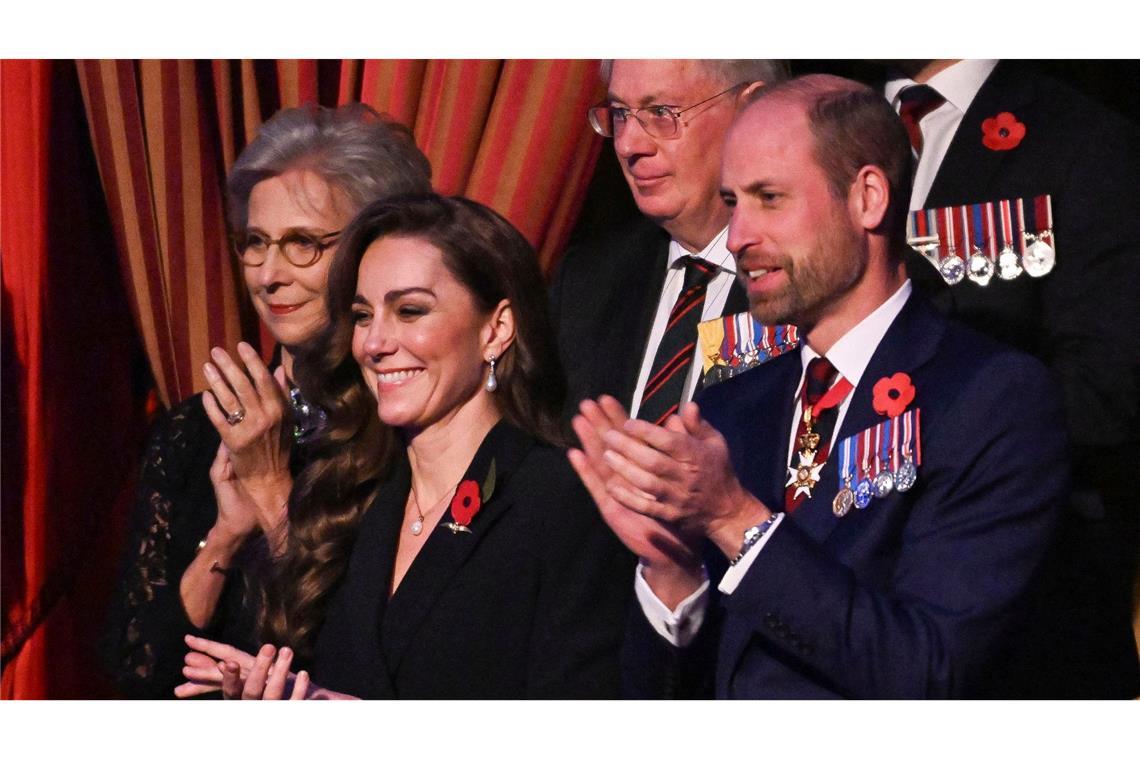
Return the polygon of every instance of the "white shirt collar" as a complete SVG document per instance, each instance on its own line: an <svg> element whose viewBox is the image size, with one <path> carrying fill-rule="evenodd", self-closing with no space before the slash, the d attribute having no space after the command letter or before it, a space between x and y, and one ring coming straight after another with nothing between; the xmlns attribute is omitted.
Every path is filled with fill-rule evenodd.
<svg viewBox="0 0 1140 760"><path fill-rule="evenodd" d="M903 307L912 291L912 283L908 278L894 294L843 336L833 345L826 355L841 376L857 387L871 358L886 332ZM802 365L805 370L809 361L820 355L805 342L801 354Z"/></svg>
<svg viewBox="0 0 1140 760"><path fill-rule="evenodd" d="M996 59L964 59L935 74L926 82L961 113L965 113L980 89L998 62ZM902 90L917 83L907 77L902 76L888 81L884 88L884 94L897 111L899 104L899 96Z"/></svg>
<svg viewBox="0 0 1140 760"><path fill-rule="evenodd" d="M725 271L735 275L737 270L735 259L727 248L727 226L717 234L703 250L698 253L692 254L685 250L677 240L670 240L668 259L668 268L673 269L683 257L690 256L703 259Z"/></svg>

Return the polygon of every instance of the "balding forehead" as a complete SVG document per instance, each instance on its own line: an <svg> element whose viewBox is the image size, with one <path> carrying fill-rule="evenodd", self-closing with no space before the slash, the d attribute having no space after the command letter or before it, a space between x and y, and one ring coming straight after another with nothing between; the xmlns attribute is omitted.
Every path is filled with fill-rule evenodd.
<svg viewBox="0 0 1140 760"><path fill-rule="evenodd" d="M688 105L685 101L697 94L704 96L704 90L714 81L700 61L691 59L623 59L614 61L614 67L608 88L609 99L622 101L629 105L643 106L651 104Z"/></svg>

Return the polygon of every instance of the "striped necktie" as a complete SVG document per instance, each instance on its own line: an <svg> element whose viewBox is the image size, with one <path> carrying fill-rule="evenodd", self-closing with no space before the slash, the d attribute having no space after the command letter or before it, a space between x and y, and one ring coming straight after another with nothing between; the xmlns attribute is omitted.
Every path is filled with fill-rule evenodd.
<svg viewBox="0 0 1140 760"><path fill-rule="evenodd" d="M913 85L905 88L899 94L900 103L899 114L908 134L916 159L921 157L923 146L923 139L920 123L924 117L947 101L934 89L927 85Z"/></svg>
<svg viewBox="0 0 1140 760"><path fill-rule="evenodd" d="M708 285L718 270L716 266L700 258L686 256L678 262L685 267L684 283L681 292L670 313L666 329L659 344L643 394L637 417L660 425L676 411L683 400L684 389L695 349L697 337L697 326L701 319Z"/></svg>

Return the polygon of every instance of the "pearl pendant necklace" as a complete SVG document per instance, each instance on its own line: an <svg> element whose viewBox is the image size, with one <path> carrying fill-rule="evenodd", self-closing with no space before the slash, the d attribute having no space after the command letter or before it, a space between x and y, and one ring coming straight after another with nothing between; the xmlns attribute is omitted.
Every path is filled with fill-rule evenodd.
<svg viewBox="0 0 1140 760"><path fill-rule="evenodd" d="M424 526L425 514L420 508L414 486L410 488L410 495L413 507L414 507L418 516L409 527L409 532L414 536L418 536L422 534ZM444 497L430 508L426 514L432 513L450 497L455 493L455 487L445 494Z"/></svg>

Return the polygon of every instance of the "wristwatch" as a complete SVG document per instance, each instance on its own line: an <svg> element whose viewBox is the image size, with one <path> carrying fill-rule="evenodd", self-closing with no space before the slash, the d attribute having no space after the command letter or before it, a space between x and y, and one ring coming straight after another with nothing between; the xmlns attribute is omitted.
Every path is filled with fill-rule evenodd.
<svg viewBox="0 0 1140 760"><path fill-rule="evenodd" d="M779 513L773 512L768 519L761 523L750 527L744 531L742 545L736 556L732 559L730 564L734 566L741 560L751 547L761 539L774 523Z"/></svg>

